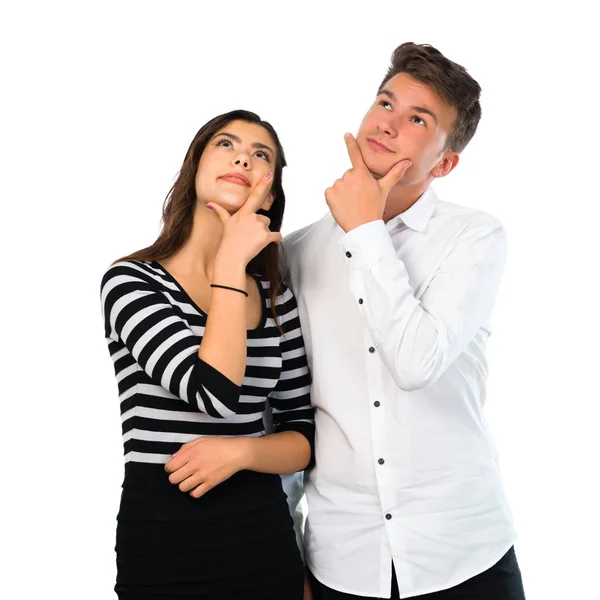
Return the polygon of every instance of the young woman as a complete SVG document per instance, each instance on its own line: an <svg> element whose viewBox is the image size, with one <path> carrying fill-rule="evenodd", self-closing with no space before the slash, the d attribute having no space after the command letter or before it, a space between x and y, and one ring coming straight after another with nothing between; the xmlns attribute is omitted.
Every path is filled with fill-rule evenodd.
<svg viewBox="0 0 600 600"><path fill-rule="evenodd" d="M196 134L164 206L162 231L154 244L113 264L103 277L101 294L106 336L118 383L125 454L125 472L117 529L117 595L123 599L303 599L303 568L279 474L301 471L311 463L314 423L309 394L310 380L294 295L282 282L277 248L285 201L281 177L286 158L274 128L251 112L234 111L212 119ZM275 432L266 435L264 413L269 404Z"/></svg>

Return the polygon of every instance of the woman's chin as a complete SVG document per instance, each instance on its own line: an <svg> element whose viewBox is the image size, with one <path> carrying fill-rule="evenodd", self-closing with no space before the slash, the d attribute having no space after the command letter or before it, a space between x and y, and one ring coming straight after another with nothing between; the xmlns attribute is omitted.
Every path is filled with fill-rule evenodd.
<svg viewBox="0 0 600 600"><path fill-rule="evenodd" d="M226 210L231 214L233 214L239 210L243 206L247 199L247 197L238 196L234 196L230 194L225 195L218 195L211 200L210 201L222 207ZM209 202L208 200L204 203L206 204Z"/></svg>

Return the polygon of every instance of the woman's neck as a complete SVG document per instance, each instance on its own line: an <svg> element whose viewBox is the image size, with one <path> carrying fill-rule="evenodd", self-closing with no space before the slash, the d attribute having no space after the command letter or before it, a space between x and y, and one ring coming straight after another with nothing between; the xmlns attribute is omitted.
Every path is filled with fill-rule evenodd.
<svg viewBox="0 0 600 600"><path fill-rule="evenodd" d="M179 250L161 263L170 271L185 276L189 276L195 279L202 278L212 282L215 259L223 236L223 226L218 216L204 205L200 205L196 209L193 220L192 230L189 238Z"/></svg>

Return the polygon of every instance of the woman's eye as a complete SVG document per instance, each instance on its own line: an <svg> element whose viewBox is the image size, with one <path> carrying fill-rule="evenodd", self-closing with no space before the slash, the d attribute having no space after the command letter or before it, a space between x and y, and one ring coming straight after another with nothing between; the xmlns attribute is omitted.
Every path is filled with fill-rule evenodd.
<svg viewBox="0 0 600 600"><path fill-rule="evenodd" d="M417 116L412 117L413 121L414 122L420 125L426 125L426 122L421 118Z"/></svg>
<svg viewBox="0 0 600 600"><path fill-rule="evenodd" d="M390 103L384 100L381 100L379 104L388 110L390 110L392 107Z"/></svg>
<svg viewBox="0 0 600 600"><path fill-rule="evenodd" d="M269 154L263 151L259 150L254 154L258 157L269 162L270 162L270 158Z"/></svg>
<svg viewBox="0 0 600 600"><path fill-rule="evenodd" d="M226 139L221 139L223 140L219 140L216 145L218 146L231 147L232 147L232 143L230 140Z"/></svg>

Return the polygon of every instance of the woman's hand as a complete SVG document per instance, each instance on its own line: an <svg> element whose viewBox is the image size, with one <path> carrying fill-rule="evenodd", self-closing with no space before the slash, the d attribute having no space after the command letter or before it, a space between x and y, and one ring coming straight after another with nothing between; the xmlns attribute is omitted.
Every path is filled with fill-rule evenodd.
<svg viewBox="0 0 600 600"><path fill-rule="evenodd" d="M304 581L303 600L313 600L312 585L308 569L304 566Z"/></svg>
<svg viewBox="0 0 600 600"><path fill-rule="evenodd" d="M221 263L245 266L270 243L280 243L282 239L281 233L269 231L270 218L256 213L262 207L269 193L272 174L269 173L257 183L244 204L233 216L223 207L213 202L208 203L207 207L215 211L219 217L224 227L223 237L219 249L216 262Z"/></svg>
<svg viewBox="0 0 600 600"><path fill-rule="evenodd" d="M188 492L193 498L198 498L239 471L244 469L247 459L246 442L245 438L203 437L183 445L165 465L165 469L169 474L169 480L172 484L177 485L182 492Z"/></svg>

